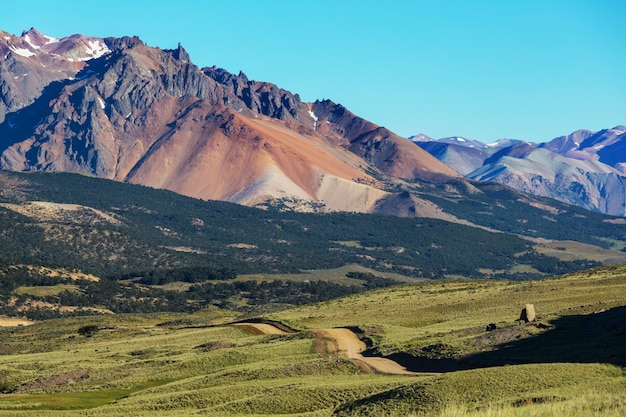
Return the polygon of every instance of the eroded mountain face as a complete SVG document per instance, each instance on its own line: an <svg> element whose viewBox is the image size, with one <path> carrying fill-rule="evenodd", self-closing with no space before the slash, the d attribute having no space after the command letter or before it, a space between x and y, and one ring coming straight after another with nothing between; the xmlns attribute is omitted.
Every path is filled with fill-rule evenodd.
<svg viewBox="0 0 626 417"><path fill-rule="evenodd" d="M473 180L498 182L525 192L557 199L595 211L622 216L626 215L626 126L595 132L581 130L543 144L506 140L488 146L459 137L436 141L424 138L419 143L422 148L384 128L357 116L343 106L328 100L304 103L299 96L269 83L250 80L242 72L236 75L216 67L198 68L181 45L171 51L148 47L138 37L96 38L78 35L55 39L32 29L17 37L0 30L0 168L19 171L68 171L167 189L192 197L230 201L253 206L277 206L294 210L377 212L385 214L443 216L437 207L430 207L400 185L407 179L443 182L460 177L460 173Z"/></svg>
<svg viewBox="0 0 626 417"><path fill-rule="evenodd" d="M389 200L390 190L382 182L392 177L427 180L443 180L460 177L457 173L417 146L387 130L352 114L342 106L329 101L303 103L298 96L269 83L251 81L242 73L235 75L215 67L197 68L181 45L171 51L149 47L136 37L98 39L77 35L57 40L32 29L18 37L0 32L0 165L2 169L25 171L45 170L75 172L162 188L198 198L227 200L250 205L292 202L292 208L306 210L343 210L363 212L376 211L377 202Z"/></svg>

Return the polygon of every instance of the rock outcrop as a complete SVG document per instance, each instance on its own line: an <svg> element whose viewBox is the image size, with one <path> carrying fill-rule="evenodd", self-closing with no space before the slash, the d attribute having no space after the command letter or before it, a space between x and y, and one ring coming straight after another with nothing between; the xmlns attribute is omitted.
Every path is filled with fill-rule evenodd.
<svg viewBox="0 0 626 417"><path fill-rule="evenodd" d="M532 304L526 304L524 308L522 309L519 320L525 322L525 323L534 322L536 318L536 314L534 305Z"/></svg>

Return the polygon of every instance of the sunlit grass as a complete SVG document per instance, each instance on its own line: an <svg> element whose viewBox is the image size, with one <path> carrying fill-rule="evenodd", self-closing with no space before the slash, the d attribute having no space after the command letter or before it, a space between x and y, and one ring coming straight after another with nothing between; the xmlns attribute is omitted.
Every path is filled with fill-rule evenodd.
<svg viewBox="0 0 626 417"><path fill-rule="evenodd" d="M625 382L621 368L607 365L591 364L532 364L525 365L498 367L450 373L426 380L409 383L374 396L358 400L340 407L339 416L364 415L427 415L436 416L459 415L478 416L496 411L493 415L514 415L519 409L543 406L553 406L565 408L587 403L579 399L602 390L605 399L600 402L623 406ZM597 407L589 403L588 409Z"/></svg>
<svg viewBox="0 0 626 417"><path fill-rule="evenodd" d="M561 241L555 240L535 245L535 249L540 253L550 256L553 256L565 261L571 261L577 259L587 259L605 263L626 262L626 255L622 250L624 243L620 241L600 238L598 239L606 241L612 245L612 249L606 249L592 245L574 241Z"/></svg>
<svg viewBox="0 0 626 417"><path fill-rule="evenodd" d="M458 417L496 416L511 417L562 415L566 417L622 415L625 404L626 379L620 366L598 363L532 363L452 372L436 376L403 376L369 374L354 363L338 355L317 349L311 330L342 326L360 326L383 353L440 343L448 344L466 354L480 348L470 343L475 336L485 334L484 324L494 322L501 328L518 326L515 321L525 303L535 303L539 321L547 324L569 315L586 315L626 304L626 268L618 266L533 282L453 281L422 282L353 295L345 298L273 313L271 317L303 331L295 334L279 335L253 334L225 323L242 317L237 313L212 308L192 315L179 314L113 315L49 320L26 327L0 329L0 415L75 416L183 416L190 415L235 416L275 415L310 416L355 415ZM89 338L77 330L88 325L99 329ZM526 337L548 331L529 325ZM82 378L65 377L79 371Z"/></svg>
<svg viewBox="0 0 626 417"><path fill-rule="evenodd" d="M78 287L76 285L68 284L58 284L53 286L23 286L16 289L16 294L21 295L31 295L40 297L51 296L57 295L65 291L72 292L78 291Z"/></svg>
<svg viewBox="0 0 626 417"><path fill-rule="evenodd" d="M526 303L534 303L538 316L538 320L549 321L565 315L588 313L622 305L626 299L626 273L623 266L611 269L595 270L562 277L535 281L517 282L493 281L467 281L429 282L368 292L312 305L300 307L272 314L272 318L285 322L295 328L322 328L348 326L376 326L387 330L381 335L380 344L402 346L410 341L427 343L428 340L458 338L452 333L469 328L483 328L489 323L495 323L501 326L513 325Z"/></svg>
<svg viewBox="0 0 626 417"><path fill-rule="evenodd" d="M0 401L0 410L7 409L27 409L50 410L78 410L96 408L128 396L134 392L160 385L166 383L166 381L148 381L131 389L115 389L78 392L50 393L32 394L12 394L4 395Z"/></svg>
<svg viewBox="0 0 626 417"><path fill-rule="evenodd" d="M474 407L469 408L465 405L447 405L436 417L552 417L556 416L563 417L623 417L626 409L626 391L616 392L601 392L592 390L579 396L568 399L545 399L537 398L506 405L500 404L482 406L478 408Z"/></svg>

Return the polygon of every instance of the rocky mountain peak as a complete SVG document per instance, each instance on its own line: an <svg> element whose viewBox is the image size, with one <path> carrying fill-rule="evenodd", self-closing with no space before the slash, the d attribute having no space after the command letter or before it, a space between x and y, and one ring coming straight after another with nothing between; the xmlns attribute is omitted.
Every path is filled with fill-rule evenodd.
<svg viewBox="0 0 626 417"><path fill-rule="evenodd" d="M581 129L574 132L569 135L558 137L544 144L538 145L547 149L553 152L560 154L566 154L566 153L580 149L582 143L587 139L595 133L588 130Z"/></svg>
<svg viewBox="0 0 626 417"><path fill-rule="evenodd" d="M145 45L138 37L98 38L77 35L56 39L32 29L18 37L2 34L0 67L0 168L20 171L47 170L76 172L167 189L198 198L227 200L253 205L271 201L295 201L295 206L329 210L372 211L389 194L371 173L417 179L459 177L456 173L409 141L380 126L356 116L343 106L328 100L305 104L299 96L270 83L251 80L241 71L236 75L215 66L198 69L180 43L175 49L163 50Z"/></svg>
<svg viewBox="0 0 626 417"><path fill-rule="evenodd" d="M128 37L130 36L123 36L125 37L117 38L110 37L104 39L105 42L109 49L113 51L119 51L133 48L139 46L145 46L144 42L140 38L136 36Z"/></svg>
<svg viewBox="0 0 626 417"><path fill-rule="evenodd" d="M178 46L175 50L171 51L173 52L173 57L183 63L189 63L190 61L190 57L186 50L182 47L181 43L179 41Z"/></svg>
<svg viewBox="0 0 626 417"><path fill-rule="evenodd" d="M21 38L22 38L29 44L36 49L38 49L44 46L55 39L44 35L40 32L34 28L32 28L27 31L22 32Z"/></svg>
<svg viewBox="0 0 626 417"><path fill-rule="evenodd" d="M620 126L595 132L583 129L553 139L547 142L537 144L518 140L502 141L487 145L480 149L471 149L466 146L458 146L445 143L446 139L428 142L419 142L420 146L470 179L482 181L495 181L528 193L552 198L592 210L614 215L625 216L626 212L625 200L626 192L626 134Z"/></svg>
<svg viewBox="0 0 626 417"><path fill-rule="evenodd" d="M418 133L409 137L408 139L414 142L430 142L435 140L431 137L427 135L422 133Z"/></svg>
<svg viewBox="0 0 626 417"><path fill-rule="evenodd" d="M36 29L33 27L32 27L28 30L23 30L21 36L22 37L26 36L24 35L42 36L41 32L40 32Z"/></svg>
<svg viewBox="0 0 626 417"><path fill-rule="evenodd" d="M384 127L379 126L355 115L342 105L329 100L313 102L312 111L318 119L319 131L339 139L339 143L386 174L403 178L436 180L460 177L458 173L452 169L441 169L440 164L441 162L412 142L401 137Z"/></svg>

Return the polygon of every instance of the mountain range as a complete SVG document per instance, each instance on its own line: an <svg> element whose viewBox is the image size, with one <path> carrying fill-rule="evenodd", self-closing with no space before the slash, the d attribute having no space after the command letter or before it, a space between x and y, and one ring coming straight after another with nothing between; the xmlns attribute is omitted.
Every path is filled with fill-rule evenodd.
<svg viewBox="0 0 626 417"><path fill-rule="evenodd" d="M270 83L249 80L244 73L234 74L216 67L197 68L181 45L171 51L147 46L137 37L97 38L80 35L58 38L47 36L33 28L17 36L0 31L0 169L27 172L37 171L70 172L165 189L203 200L222 200L255 207L314 212L344 211L459 220L433 199L425 199L423 191L435 184L448 184L448 188L476 190L476 182L495 181L527 193L548 197L603 213L621 216L626 214L626 158L622 157L626 138L624 125L596 132L583 130L540 144L505 139L489 145L459 137L435 140L420 134L408 140L354 114L340 104L327 100L303 102L299 96Z"/></svg>
<svg viewBox="0 0 626 417"><path fill-rule="evenodd" d="M214 67L197 68L181 45L171 51L149 47L137 38L49 37L33 29L16 36L0 31L0 326L13 326L0 332L0 412L45 415L296 415L519 415L520 410L555 415L622 415L624 406L625 319L626 219L599 213L613 211L623 216L624 125L599 132L580 131L541 145L507 139L488 145L458 137L436 141L421 134L409 141L329 100L305 103L297 94Z"/></svg>
<svg viewBox="0 0 626 417"><path fill-rule="evenodd" d="M453 169L471 179L481 181L494 181L531 194L548 197L591 210L617 216L626 216L626 126L617 126L596 132L580 130L544 143L537 144L519 140L502 140L489 144L484 144L478 141L457 137L434 140L424 135L418 135L411 137L413 141Z"/></svg>
<svg viewBox="0 0 626 417"><path fill-rule="evenodd" d="M250 81L243 72L236 75L215 67L197 68L184 49L163 50L147 46L137 37L99 39L77 35L59 39L49 37L32 28L18 37L0 32L0 168L15 171L59 171L79 173L171 190L191 197L229 201L252 206L275 205L306 211L340 211L377 212L396 196L387 183L395 178L431 180L456 178L460 175L414 144L386 129L356 116L340 105L327 100L305 103L298 96L269 83Z"/></svg>

